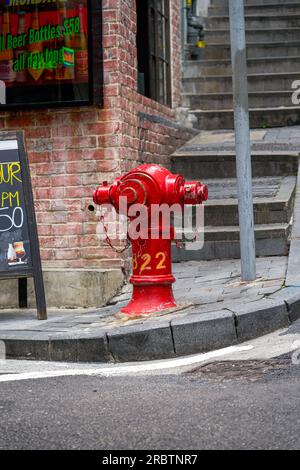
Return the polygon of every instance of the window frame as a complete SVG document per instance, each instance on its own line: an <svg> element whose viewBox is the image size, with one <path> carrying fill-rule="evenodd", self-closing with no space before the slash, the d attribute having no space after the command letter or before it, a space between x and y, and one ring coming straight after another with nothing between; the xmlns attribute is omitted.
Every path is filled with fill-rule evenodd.
<svg viewBox="0 0 300 470"><path fill-rule="evenodd" d="M89 48L88 54L89 66L89 95L88 100L80 101L58 101L23 103L0 105L0 111L6 112L25 111L37 109L52 109L96 106L103 107L103 48L102 25L102 0L87 0L88 16L88 29L90 33L88 40Z"/></svg>
<svg viewBox="0 0 300 470"><path fill-rule="evenodd" d="M172 81L171 58L171 4L170 0L147 0L147 44L144 48L145 52L148 56L147 70L144 72L149 75L145 79L145 91L144 95L153 100L165 106L172 107ZM138 42L142 40L138 36L137 43L137 48L142 47ZM159 30L159 23L161 26L161 30ZM138 65L138 72L140 70Z"/></svg>

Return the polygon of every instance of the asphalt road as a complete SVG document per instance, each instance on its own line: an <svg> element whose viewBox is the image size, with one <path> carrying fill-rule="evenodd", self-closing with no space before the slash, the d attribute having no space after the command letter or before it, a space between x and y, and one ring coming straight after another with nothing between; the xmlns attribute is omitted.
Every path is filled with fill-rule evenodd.
<svg viewBox="0 0 300 470"><path fill-rule="evenodd" d="M178 450L185 449L300 449L300 365L293 365L288 354L282 359L218 362L198 367L196 371L175 375L110 377L84 376L51 378L0 383L0 449L117 449L121 450L156 449Z"/></svg>

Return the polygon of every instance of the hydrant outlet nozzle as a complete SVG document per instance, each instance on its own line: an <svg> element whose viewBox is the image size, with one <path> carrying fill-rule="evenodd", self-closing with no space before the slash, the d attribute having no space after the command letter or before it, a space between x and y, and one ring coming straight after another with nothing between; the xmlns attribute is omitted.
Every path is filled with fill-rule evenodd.
<svg viewBox="0 0 300 470"><path fill-rule="evenodd" d="M106 185L103 185L94 191L93 196L93 200L95 204L99 205L111 203L110 192L110 186Z"/></svg>
<svg viewBox="0 0 300 470"><path fill-rule="evenodd" d="M208 188L205 184L201 184L198 189L198 194L200 201L200 203L204 202L208 200Z"/></svg>
<svg viewBox="0 0 300 470"><path fill-rule="evenodd" d="M183 187L183 193L182 191L183 200L183 204L188 205L196 205L200 204L208 199L208 189L206 185L202 184L199 182L186 182Z"/></svg>

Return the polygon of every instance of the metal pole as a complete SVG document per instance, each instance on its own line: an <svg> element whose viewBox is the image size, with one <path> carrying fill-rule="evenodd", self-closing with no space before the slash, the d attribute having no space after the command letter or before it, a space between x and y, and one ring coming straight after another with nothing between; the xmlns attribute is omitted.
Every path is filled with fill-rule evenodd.
<svg viewBox="0 0 300 470"><path fill-rule="evenodd" d="M181 0L181 49L182 53L181 58L181 62L182 72L183 70L183 65L185 61L185 52L187 40L187 17L186 4L186 0Z"/></svg>
<svg viewBox="0 0 300 470"><path fill-rule="evenodd" d="M244 0L229 0L230 20L231 50L233 77L234 114L235 128L237 180L239 205L240 242L241 254L242 281L253 281L256 277L256 266L255 245L252 184L251 153L250 141L248 96L245 26L244 5Z"/></svg>

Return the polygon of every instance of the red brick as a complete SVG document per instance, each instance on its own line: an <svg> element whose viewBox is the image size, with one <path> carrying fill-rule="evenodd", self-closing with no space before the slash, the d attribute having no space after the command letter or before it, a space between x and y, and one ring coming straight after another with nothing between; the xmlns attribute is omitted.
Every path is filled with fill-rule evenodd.
<svg viewBox="0 0 300 470"><path fill-rule="evenodd" d="M29 155L29 159L30 163L40 163L49 162L51 157L51 153L49 152L30 152Z"/></svg>
<svg viewBox="0 0 300 470"><path fill-rule="evenodd" d="M52 187L61 186L67 187L70 186L80 187L82 183L82 179L81 175L56 175L52 180Z"/></svg>
<svg viewBox="0 0 300 470"><path fill-rule="evenodd" d="M54 236L78 235L82 234L82 224L78 223L73 224L69 223L67 224L59 224L53 225L53 227L52 232Z"/></svg>

